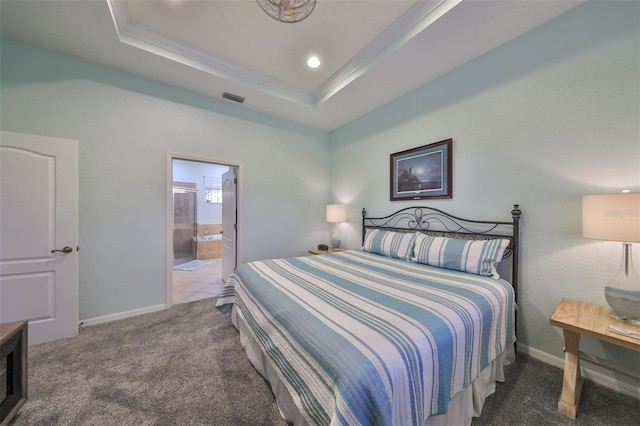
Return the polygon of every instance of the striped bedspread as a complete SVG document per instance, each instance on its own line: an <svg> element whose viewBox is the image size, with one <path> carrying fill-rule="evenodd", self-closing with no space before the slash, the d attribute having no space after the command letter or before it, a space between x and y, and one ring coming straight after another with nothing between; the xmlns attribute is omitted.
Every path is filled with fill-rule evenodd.
<svg viewBox="0 0 640 426"><path fill-rule="evenodd" d="M311 425L422 425L429 416L445 412L449 399L473 381L486 366L514 342L513 318L514 306L513 289L507 281L426 266L356 250L332 254L258 261L242 265L232 274L219 298L217 308L229 314L234 304L239 309L297 405Z"/></svg>

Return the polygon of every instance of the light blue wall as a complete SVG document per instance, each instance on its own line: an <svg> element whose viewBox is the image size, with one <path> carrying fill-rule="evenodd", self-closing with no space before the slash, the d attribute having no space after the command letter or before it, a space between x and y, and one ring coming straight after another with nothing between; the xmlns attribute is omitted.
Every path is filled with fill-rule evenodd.
<svg viewBox="0 0 640 426"><path fill-rule="evenodd" d="M242 211L240 222L243 252L239 254L241 261L303 254L329 236L324 216L325 204L329 201L328 134L318 131L103 67L2 39L1 52L1 126L3 130L79 140L79 246L79 316L81 320L144 308L165 303L167 152L241 163Z"/></svg>
<svg viewBox="0 0 640 426"><path fill-rule="evenodd" d="M581 195L614 192L627 188L640 192L640 2L590 2L493 51L332 133L331 138L331 198L349 205L350 224L343 224L347 245L352 248L361 244L359 212L364 206L371 214L382 216L416 202L389 202L389 154L453 137L453 199L419 202L466 217L510 220L511 205L520 202L523 214L519 321L519 342L532 348L561 358L563 343L562 332L548 323L550 315L563 297L605 305L603 286L621 264L622 244L584 239L581 235ZM639 353L583 338L584 348L638 370L640 364ZM640 269L640 247L635 247L634 262Z"/></svg>

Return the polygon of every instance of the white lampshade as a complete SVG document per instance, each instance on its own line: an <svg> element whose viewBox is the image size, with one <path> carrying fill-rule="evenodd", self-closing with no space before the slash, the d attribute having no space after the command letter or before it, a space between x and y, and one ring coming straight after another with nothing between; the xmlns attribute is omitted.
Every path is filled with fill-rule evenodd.
<svg viewBox="0 0 640 426"><path fill-rule="evenodd" d="M640 242L640 193L593 195L583 197L583 236L587 238L622 242L623 248L623 255L620 269L612 278L605 287L604 292L606 300L612 310L611 315L614 319L640 325L640 279L633 266L631 250L632 242Z"/></svg>
<svg viewBox="0 0 640 426"><path fill-rule="evenodd" d="M587 238L623 242L640 242L640 193L630 193L626 194L612 194L583 196L582 202L583 210L583 236Z"/></svg>
<svg viewBox="0 0 640 426"><path fill-rule="evenodd" d="M334 223L345 222L346 220L346 208L344 205L335 204L331 205L326 205L326 221Z"/></svg>

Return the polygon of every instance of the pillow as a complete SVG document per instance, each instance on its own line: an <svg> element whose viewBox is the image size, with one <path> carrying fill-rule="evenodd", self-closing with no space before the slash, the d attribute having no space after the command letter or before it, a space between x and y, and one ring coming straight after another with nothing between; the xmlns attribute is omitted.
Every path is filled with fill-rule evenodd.
<svg viewBox="0 0 640 426"><path fill-rule="evenodd" d="M390 257L408 260L412 252L414 241L416 234L390 231L385 231L377 229L368 229L366 232L363 250L366 251Z"/></svg>
<svg viewBox="0 0 640 426"><path fill-rule="evenodd" d="M500 278L495 266L501 261L505 250L509 244L509 239L470 240L442 237L436 237L419 233L416 237L412 259L415 262L443 268L461 271L496 278Z"/></svg>

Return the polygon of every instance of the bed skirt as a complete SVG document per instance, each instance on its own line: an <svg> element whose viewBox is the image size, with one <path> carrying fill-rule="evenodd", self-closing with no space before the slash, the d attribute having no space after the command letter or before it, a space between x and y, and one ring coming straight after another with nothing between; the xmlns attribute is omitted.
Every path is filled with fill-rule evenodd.
<svg viewBox="0 0 640 426"><path fill-rule="evenodd" d="M514 345L510 345L506 350L484 369L476 380L464 389L453 396L448 405L447 413L429 417L424 426L455 425L470 425L472 417L479 417L486 398L495 392L495 381L505 381L503 367L515 361L515 354ZM310 426L307 421L294 403L292 398L269 361L264 355L252 332L235 304L232 311L232 323L239 332L241 344L254 368L269 382L277 403L280 413L284 420L296 426Z"/></svg>

